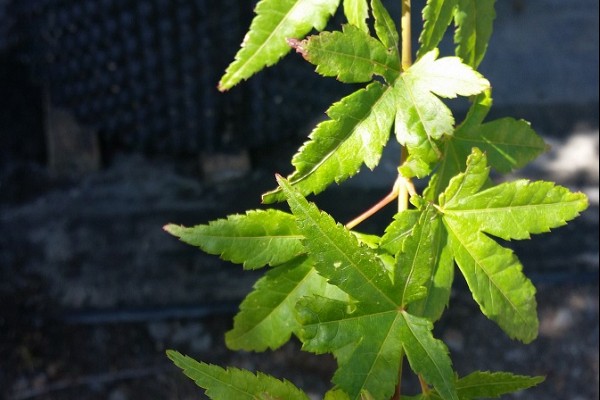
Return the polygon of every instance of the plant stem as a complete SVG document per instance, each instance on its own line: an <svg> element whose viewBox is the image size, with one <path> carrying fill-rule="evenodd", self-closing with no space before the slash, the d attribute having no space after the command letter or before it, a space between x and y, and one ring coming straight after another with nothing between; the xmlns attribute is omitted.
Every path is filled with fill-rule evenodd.
<svg viewBox="0 0 600 400"><path fill-rule="evenodd" d="M400 360L398 376L398 383L395 390L394 394L391 400L401 400L401 384L402 380L403 364L403 358L404 360L403 353Z"/></svg>
<svg viewBox="0 0 600 400"><path fill-rule="evenodd" d="M402 0L401 31L401 40L402 70L405 71L412 65L412 50L411 11L411 0ZM404 187L399 194L398 201L398 211L400 212L408 209L409 199L409 194L408 187ZM401 151L401 163L405 161L408 156L408 152L405 146L402 146ZM411 187L412 183L408 181Z"/></svg>
<svg viewBox="0 0 600 400"><path fill-rule="evenodd" d="M393 187L392 191L377 203L369 209L345 225L346 229L352 229L365 220L376 213L386 205L390 203L395 200L398 196L400 192L400 186L402 186L398 184L399 181L397 180Z"/></svg>
<svg viewBox="0 0 600 400"><path fill-rule="evenodd" d="M402 46L401 52L402 58L402 68L404 72L412 65L412 47L411 43L412 39L411 26L411 0L402 0L401 30Z"/></svg>
<svg viewBox="0 0 600 400"><path fill-rule="evenodd" d="M418 377L421 388L423 395L428 395L430 392L431 391L428 385L420 374L419 373Z"/></svg>

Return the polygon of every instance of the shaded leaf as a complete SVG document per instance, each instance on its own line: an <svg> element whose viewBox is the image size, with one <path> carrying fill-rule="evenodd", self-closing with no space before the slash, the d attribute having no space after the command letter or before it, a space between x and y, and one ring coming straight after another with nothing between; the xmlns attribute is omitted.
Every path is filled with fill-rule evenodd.
<svg viewBox="0 0 600 400"><path fill-rule="evenodd" d="M281 381L271 376L261 373L254 374L250 371L233 368L224 369L218 366L196 361L173 350L168 350L167 355L187 376L194 380L197 385L204 389L207 396L214 400L225 400L236 399L243 400L270 399L309 400L308 396L290 382L285 380Z"/></svg>
<svg viewBox="0 0 600 400"><path fill-rule="evenodd" d="M476 147L485 152L488 158L490 166L499 172L506 173L523 167L546 151L548 147L542 138L535 133L527 121L510 118L503 118L480 125L475 129L470 130L464 129L457 129L451 143L455 148L461 159L466 159L472 148Z"/></svg>
<svg viewBox="0 0 600 400"><path fill-rule="evenodd" d="M544 141L531 128L527 121L504 118L481 124L489 110L492 101L489 93L484 93L476 99L466 118L455 131L453 136L446 141L444 147L444 157L440 162L436 175L435 187L431 185L425 197L433 200L448 184L451 178L464 170L467 157L471 154L472 148L476 147L486 153L490 166L499 172L506 173L523 167L548 149Z"/></svg>
<svg viewBox="0 0 600 400"><path fill-rule="evenodd" d="M286 40L291 38L298 39L303 37L314 28L320 31L324 28L328 20L335 12L340 0L259 0L255 10L256 14L238 52L219 83L219 90L224 91L229 89L241 81L248 78L265 67L272 65L291 50Z"/></svg>
<svg viewBox="0 0 600 400"><path fill-rule="evenodd" d="M164 229L171 234L178 237L184 242L197 247L210 254L219 255L225 260L237 263L242 263L245 269L254 269L269 265L274 266L285 262L304 252L301 242L302 237L297 230L294 217L290 214L275 210L252 210L243 215L232 215L225 219L214 220L207 225L199 225L192 227L185 227L172 224L167 225Z"/></svg>

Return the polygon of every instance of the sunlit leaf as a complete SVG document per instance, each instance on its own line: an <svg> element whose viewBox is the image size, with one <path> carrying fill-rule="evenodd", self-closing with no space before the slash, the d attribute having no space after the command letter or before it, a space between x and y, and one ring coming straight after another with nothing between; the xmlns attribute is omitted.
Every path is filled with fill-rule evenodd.
<svg viewBox="0 0 600 400"><path fill-rule="evenodd" d="M305 251L300 242L301 237L296 228L294 217L290 214L275 210L254 210L242 215L232 215L225 219L214 220L207 225L199 225L192 227L184 227L172 224L165 226L165 230L188 244L199 247L204 251L210 254L219 255L225 260L243 264L245 269L254 269L269 265L274 266L286 262Z"/></svg>
<svg viewBox="0 0 600 400"><path fill-rule="evenodd" d="M255 10L256 14L238 52L219 83L219 90L224 91L229 89L241 81L248 78L265 67L272 65L291 50L287 42L288 39L301 39L312 29L322 30L330 17L334 14L339 4L339 0L259 0Z"/></svg>
<svg viewBox="0 0 600 400"><path fill-rule="evenodd" d="M288 178L292 184L305 195L321 192L333 182L341 182L357 173L363 163L372 170L379 162L383 147L388 140L395 110L394 98L391 88L374 81L366 88L353 93L331 107L327 112L331 119L319 124L311 134L310 138L293 158L292 163L296 169ZM263 201L267 203L284 200L280 188L263 195Z"/></svg>

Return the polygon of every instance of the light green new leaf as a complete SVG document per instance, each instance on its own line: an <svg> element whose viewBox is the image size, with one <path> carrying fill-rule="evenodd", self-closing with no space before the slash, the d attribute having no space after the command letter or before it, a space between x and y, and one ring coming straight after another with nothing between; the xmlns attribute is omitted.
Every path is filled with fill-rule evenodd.
<svg viewBox="0 0 600 400"><path fill-rule="evenodd" d="M218 366L196 361L175 351L168 350L167 355L187 376L194 380L197 385L204 389L207 396L214 400L246 400L269 399L304 400L310 400L307 395L288 381L283 381L262 373L255 374L250 371L233 368L224 369Z"/></svg>
<svg viewBox="0 0 600 400"><path fill-rule="evenodd" d="M419 39L420 47L417 53L417 57L420 57L424 54L432 50L438 46L454 16L454 10L457 0L428 0L422 12L424 24Z"/></svg>
<svg viewBox="0 0 600 400"><path fill-rule="evenodd" d="M309 202L283 178L278 177L278 182L284 193L291 209L297 219L298 229L305 237L303 243L314 262L316 270L332 284L337 286L356 300L383 304L396 305L392 297L392 282L385 268L373 250L364 245L359 244L358 240L342 225L338 224L327 214L319 211L315 205Z"/></svg>
<svg viewBox="0 0 600 400"><path fill-rule="evenodd" d="M472 373L465 377L458 380L456 386L461 399L497 398L503 395L526 389L537 385L546 379L540 376L532 377L528 376L516 375L504 372L484 372L478 371Z"/></svg>
<svg viewBox="0 0 600 400"><path fill-rule="evenodd" d="M493 29L493 23L496 16L495 9L495 0L458 0L454 18L457 28L455 32L454 41L456 45L455 54L459 57L467 64L475 68L477 68L485 55Z"/></svg>
<svg viewBox="0 0 600 400"><path fill-rule="evenodd" d="M434 338L431 332L433 328L433 324L427 319L414 316L405 312L400 312L400 335L403 343L403 347L411 367L415 372L423 376L427 383L432 384L438 393L446 400L458 399L455 384L454 374L447 349L443 342Z"/></svg>
<svg viewBox="0 0 600 400"><path fill-rule="evenodd" d="M387 49L383 43L372 37L368 33L353 25L343 25L343 31L323 32L318 35L311 36L304 40L293 44L297 52L301 53L305 59L316 66L316 72L324 76L335 77L341 82L350 83L370 82L375 74L383 77L389 82L393 82L400 73L400 63L397 55Z"/></svg>
<svg viewBox="0 0 600 400"><path fill-rule="evenodd" d="M397 140L408 149L410 156L401 168L401 172L408 177L416 176L422 177L430 173L433 165L442 156L435 141L441 139L444 135L451 136L454 130L454 118L450 110L434 93L443 97L453 98L459 95L468 96L480 93L489 88L489 82L478 73L462 63L455 57L445 57L437 60L438 50L434 49L424 55L396 81L394 90L398 106L395 125Z"/></svg>
<svg viewBox="0 0 600 400"><path fill-rule="evenodd" d="M365 88L353 93L331 107L327 112L331 119L319 124L311 134L310 139L291 160L296 170L288 179L304 195L321 192L333 182L340 182L356 174L363 163L372 170L378 163L384 146L388 141L395 110L395 104L392 89L377 82L373 82ZM262 196L265 203L285 200L279 188Z"/></svg>
<svg viewBox="0 0 600 400"><path fill-rule="evenodd" d="M294 217L290 214L275 210L252 210L243 215L232 215L225 219L214 220L207 225L200 225L192 227L184 227L172 224L167 225L164 229L171 234L178 237L184 242L197 247L210 254L219 255L225 260L237 263L242 263L245 269L255 269L268 265L275 266L290 260L305 251L300 241L302 237L297 230Z"/></svg>
<svg viewBox="0 0 600 400"><path fill-rule="evenodd" d="M326 280L314 270L312 260L306 257L299 257L291 261L268 271L266 275L257 281L252 292L243 301L240 306L240 311L234 319L234 327L225 336L228 348L235 350L262 351L268 349L276 349L288 341L292 333L299 328L294 311L297 301L304 296L318 295L345 300L349 297L334 286L327 284Z"/></svg>
<svg viewBox="0 0 600 400"><path fill-rule="evenodd" d="M374 18L375 21L374 26L376 34L379 39L389 51L393 53L395 58L398 59L398 64L400 64L400 53L399 55L400 41L398 31L394 22L387 10L383 5L380 0L371 0L371 5Z"/></svg>
<svg viewBox="0 0 600 400"><path fill-rule="evenodd" d="M339 0L259 0L255 10L256 14L238 52L219 83L219 90L224 91L229 89L241 81L248 78L265 67L273 65L282 57L290 51L287 39L301 39L312 29L322 30L330 17L334 14L339 4Z"/></svg>
<svg viewBox="0 0 600 400"><path fill-rule="evenodd" d="M343 5L344 13L349 23L359 28L364 32L368 33L368 28L366 20L367 20L368 16L369 9L367 0L344 0Z"/></svg>
<svg viewBox="0 0 600 400"><path fill-rule="evenodd" d="M438 59L439 50L437 48L425 54L412 66L408 70L404 79L411 81L413 86L422 86L427 90L441 97L448 98L454 98L458 96L469 96L478 94L490 88L490 83L478 72L469 66L463 63L459 57L443 57Z"/></svg>

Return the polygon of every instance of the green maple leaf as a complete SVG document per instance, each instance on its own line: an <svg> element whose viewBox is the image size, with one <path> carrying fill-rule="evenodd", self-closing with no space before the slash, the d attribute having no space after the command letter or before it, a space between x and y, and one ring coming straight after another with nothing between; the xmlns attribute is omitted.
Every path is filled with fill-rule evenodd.
<svg viewBox="0 0 600 400"><path fill-rule="evenodd" d="M364 32L368 32L368 26L366 21L368 17L368 13L369 9L367 0L344 0L343 5L344 13L349 23L359 28Z"/></svg>
<svg viewBox="0 0 600 400"><path fill-rule="evenodd" d="M207 225L200 225L192 227L184 227L172 224L165 226L165 230L188 244L199 247L204 251L210 254L219 255L225 260L243 264L245 269L256 269L268 265L275 266L286 262L304 252L300 241L302 237L297 231L294 217L290 214L275 210L252 210L243 215L232 215L225 219L214 220Z"/></svg>
<svg viewBox="0 0 600 400"><path fill-rule="evenodd" d="M437 141L444 136L452 135L454 128L454 119L450 110L436 95L447 98L453 98L458 95L465 96L475 95L489 88L489 82L478 73L463 63L456 57L445 57L437 59L439 50L435 49L425 54L398 79L394 84L396 99L398 105L395 126L397 139L399 143L407 147L410 155L401 168L401 172L408 177L415 176L422 177L430 173L431 167L440 157Z"/></svg>
<svg viewBox="0 0 600 400"><path fill-rule="evenodd" d="M379 163L384 144L388 141L395 110L393 94L391 88L374 81L365 88L353 93L331 107L327 112L331 119L321 123L311 133L309 141L304 144L291 161L296 171L287 179L305 195L321 192L333 182L340 182L356 174L364 162L371 170ZM267 203L285 200L282 191L278 188L263 195L263 201Z"/></svg>
<svg viewBox="0 0 600 400"><path fill-rule="evenodd" d="M465 119L455 131L453 136L445 141L444 150L445 155L436 172L437 177L430 190L434 192L432 196L426 195L430 199L435 198L447 185L452 177L464 170L466 159L470 155L472 147L476 147L485 152L490 166L500 173L507 173L523 167L546 151L548 147L542 138L535 133L528 122L511 118L503 118L484 123L482 122L487 114L492 103L491 94L487 92L478 96Z"/></svg>
<svg viewBox="0 0 600 400"><path fill-rule="evenodd" d="M470 400L486 398L497 398L503 395L527 389L537 385L544 381L544 377L534 377L519 375L503 372L488 372L477 371L455 381L458 395L461 400ZM434 390L428 393L416 396L402 397L403 400L440 400L443 398Z"/></svg>
<svg viewBox="0 0 600 400"><path fill-rule="evenodd" d="M449 25L452 21L454 16L454 10L456 6L457 0L428 0L422 12L424 24L419 39L420 47L416 56L420 57L424 54L436 48L441 41Z"/></svg>
<svg viewBox="0 0 600 400"><path fill-rule="evenodd" d="M328 20L335 12L339 4L339 0L260 0L255 9L256 14L246 35L240 49L219 83L219 90L224 91L229 89L241 81L248 78L265 67L273 65L282 57L290 51L287 39L300 39L314 28L320 31L324 28Z"/></svg>
<svg viewBox="0 0 600 400"><path fill-rule="evenodd" d="M374 75L382 76L389 82L393 82L400 73L400 62L396 53L388 51L384 44L356 26L352 25L343 25L343 31L323 32L318 35L311 36L300 42L292 42L293 46L308 61L317 66L316 72L324 76L335 77L341 82L350 83L370 82Z"/></svg>
<svg viewBox="0 0 600 400"><path fill-rule="evenodd" d="M432 336L432 324L427 319L409 314L403 306L421 297L424 293L420 288L427 280L427 274L421 274L414 270L415 263L408 261L406 265L397 266L392 277L373 249L359 243L356 237L326 214L321 212L309 202L284 179L278 178L279 183L297 220L298 228L305 238L303 242L315 265L317 272L349 295L355 301L350 303L318 296L306 297L298 302L298 314L302 326L298 333L305 350L318 353L333 352L338 361L339 367L332 381L346 392L352 400L367 394L375 398L387 398L391 396L398 378L398 369L402 355L406 354L412 368L436 388L447 399L457 399L450 359L443 343ZM407 253L411 253L418 257L423 256L418 247L429 241L425 225L403 243Z"/></svg>
<svg viewBox="0 0 600 400"><path fill-rule="evenodd" d="M503 372L483 372L479 371L470 374L458 380L456 385L461 399L496 398L506 394L515 392L535 386L544 381L544 377L534 377L519 375Z"/></svg>
<svg viewBox="0 0 600 400"><path fill-rule="evenodd" d="M374 26L376 34L379 39L393 56L400 61L400 39L397 28L392 18L385 7L383 5L380 0L372 0L371 5L374 18Z"/></svg>
<svg viewBox="0 0 600 400"><path fill-rule="evenodd" d="M467 64L475 68L477 68L485 55L493 29L493 22L496 15L494 7L495 5L495 0L457 0L454 18L457 28L455 33L454 40L456 45L455 54L459 57Z"/></svg>
<svg viewBox="0 0 600 400"><path fill-rule="evenodd" d="M439 209L443 214L442 219L448 233L449 245L456 261L483 313L498 324L510 337L526 342L532 341L537 335L538 322L536 313L535 288L522 272L522 266L512 251L501 246L486 234L506 239L526 239L531 234L546 232L553 228L561 226L578 215L587 207L587 198L581 193L572 193L567 189L548 182L537 182L519 181L506 183L480 191L488 179L489 169L485 155L475 148L468 160L466 171L452 179L444 193L439 196Z"/></svg>
<svg viewBox="0 0 600 400"><path fill-rule="evenodd" d="M292 333L299 329L294 310L297 302L300 298L311 295L319 295L327 297L347 300L347 296L333 285L329 285L323 277L319 275L313 267L313 261L306 257L302 256L269 271L255 284L254 289L244 300L240 306L240 311L234 319L234 327L226 335L226 342L228 347L234 350L263 351L268 348L276 349L288 341Z"/></svg>
<svg viewBox="0 0 600 400"><path fill-rule="evenodd" d="M272 400L276 399L297 400L308 400L309 398L305 393L288 381L283 381L259 372L255 374L250 371L233 368L224 369L218 366L196 361L175 351L168 350L167 355L187 376L194 380L197 385L205 390L208 397L214 400L246 399L251 400Z"/></svg>

